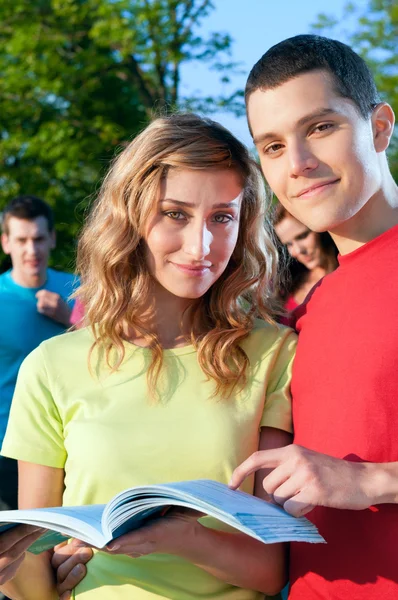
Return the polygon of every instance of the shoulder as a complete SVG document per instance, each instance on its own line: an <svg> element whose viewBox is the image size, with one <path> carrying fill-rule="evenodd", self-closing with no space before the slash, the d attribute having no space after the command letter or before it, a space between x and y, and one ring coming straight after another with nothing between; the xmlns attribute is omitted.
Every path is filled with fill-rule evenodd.
<svg viewBox="0 0 398 600"><path fill-rule="evenodd" d="M88 328L82 328L77 330L64 333L48 339L42 342L39 347L43 355L52 357L60 354L64 357L82 351L88 353L90 348L93 343L93 336L91 330Z"/></svg>
<svg viewBox="0 0 398 600"><path fill-rule="evenodd" d="M73 273L69 273L61 271L57 271L49 268L47 271L47 282L46 287L49 291L54 292L59 294L66 299L79 287L80 283L79 277ZM74 303L73 299L70 303Z"/></svg>
<svg viewBox="0 0 398 600"><path fill-rule="evenodd" d="M267 357L271 357L274 353L278 353L283 348L290 354L294 354L297 341L297 336L291 328L278 323L269 323L260 319L256 319L252 330L242 344L242 347L248 356L250 361L255 360L261 360Z"/></svg>
<svg viewBox="0 0 398 600"><path fill-rule="evenodd" d="M300 305L291 313L291 317L289 323L297 332L301 333L302 318L315 311L321 307L321 314L328 314L329 310L333 311L336 303L336 299L339 295L342 284L344 287L344 278L341 277L341 268L337 269L321 278L313 287L305 298L304 302Z"/></svg>
<svg viewBox="0 0 398 600"><path fill-rule="evenodd" d="M50 284L64 286L68 286L76 287L80 282L79 278L76 274L60 271L50 268L49 267L47 271L48 275L48 280Z"/></svg>
<svg viewBox="0 0 398 600"><path fill-rule="evenodd" d="M0 291L9 291L9 290L10 284L9 286L10 280L10 271L3 272L5 273L0 274Z"/></svg>

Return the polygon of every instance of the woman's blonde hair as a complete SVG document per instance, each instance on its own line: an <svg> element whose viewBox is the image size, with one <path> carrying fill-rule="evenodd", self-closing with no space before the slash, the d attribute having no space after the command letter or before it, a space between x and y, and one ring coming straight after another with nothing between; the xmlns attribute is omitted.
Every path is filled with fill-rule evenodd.
<svg viewBox="0 0 398 600"><path fill-rule="evenodd" d="M259 316L272 323L277 257L270 226L265 218L269 204L260 170L246 148L226 129L214 121L191 114L174 114L156 119L130 143L116 159L105 178L100 192L79 240L78 253L78 267L82 280L79 296L85 308L86 322L91 324L95 339L94 345L104 350L108 366L113 370L119 369L125 355L124 342L128 328L144 338L152 352L152 360L148 372L148 381L151 392L156 392L157 380L162 368L163 352L155 331L149 331L142 316L150 303L151 279L145 259L143 238L148 218L159 197L160 183L170 169L224 169L239 174L243 188L237 244L225 272L192 307L191 341L197 349L198 361L205 375L216 382L215 394L227 395L236 384L244 385L248 359L240 344L253 328L254 318Z"/></svg>

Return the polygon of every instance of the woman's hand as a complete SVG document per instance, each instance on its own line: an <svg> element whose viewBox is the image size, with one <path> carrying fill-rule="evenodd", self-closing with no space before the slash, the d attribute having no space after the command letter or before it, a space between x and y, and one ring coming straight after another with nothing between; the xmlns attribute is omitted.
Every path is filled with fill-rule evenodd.
<svg viewBox="0 0 398 600"><path fill-rule="evenodd" d="M113 554L125 554L131 557L135 558L154 553L160 553L173 554L182 556L187 538L195 535L195 532L203 526L198 523L198 520L203 514L197 511L180 507L173 507L168 509L162 517L152 521L136 530L124 535L109 543L105 550Z"/></svg>
<svg viewBox="0 0 398 600"><path fill-rule="evenodd" d="M184 548L183 538L202 514L189 509L178 508L168 509L164 516L135 531L128 533L111 543L107 547L99 550L113 554L125 554L134 558L155 552L173 553ZM56 572L57 590L61 600L69 600L72 591L85 577L87 570L85 565L93 556L92 548L80 540L74 539L69 543L64 542L55 547L51 563Z"/></svg>
<svg viewBox="0 0 398 600"><path fill-rule="evenodd" d="M51 566L55 569L56 573L57 590L60 600L69 600L73 589L83 580L87 572L86 563L93 557L93 551L90 547L83 545L78 539L72 539L70 543L64 542L54 547L53 555L51 561Z"/></svg>
<svg viewBox="0 0 398 600"><path fill-rule="evenodd" d="M25 557L25 551L46 531L42 528L28 525L20 525L5 532L0 535L0 585L3 585L14 578Z"/></svg>

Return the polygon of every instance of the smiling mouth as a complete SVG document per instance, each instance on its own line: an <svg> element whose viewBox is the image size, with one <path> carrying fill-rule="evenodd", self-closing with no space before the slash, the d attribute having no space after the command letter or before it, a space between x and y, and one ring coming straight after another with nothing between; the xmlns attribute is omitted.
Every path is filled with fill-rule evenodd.
<svg viewBox="0 0 398 600"><path fill-rule="evenodd" d="M210 265L203 265L199 266L187 265L175 263L170 263L180 271L184 273L192 276L196 276L198 277L203 275L209 271L210 267Z"/></svg>
<svg viewBox="0 0 398 600"><path fill-rule="evenodd" d="M339 182L340 180L341 179L336 179L334 180L333 180L318 184L306 189L299 193L296 197L298 198L303 197L307 197L316 195L320 193L329 187Z"/></svg>

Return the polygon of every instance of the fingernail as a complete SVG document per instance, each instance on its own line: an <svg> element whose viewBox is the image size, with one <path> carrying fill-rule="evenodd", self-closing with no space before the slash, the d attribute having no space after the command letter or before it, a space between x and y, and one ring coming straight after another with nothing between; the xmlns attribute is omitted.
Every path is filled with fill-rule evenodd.
<svg viewBox="0 0 398 600"><path fill-rule="evenodd" d="M120 548L120 544L114 543L111 544L106 546L106 548L110 551L114 551L119 549Z"/></svg>
<svg viewBox="0 0 398 600"><path fill-rule="evenodd" d="M82 572L83 566L79 564L72 569L72 574L74 575L78 575Z"/></svg>
<svg viewBox="0 0 398 600"><path fill-rule="evenodd" d="M73 539L71 543L75 547L89 547L89 543L88 545L87 543L77 539Z"/></svg>

